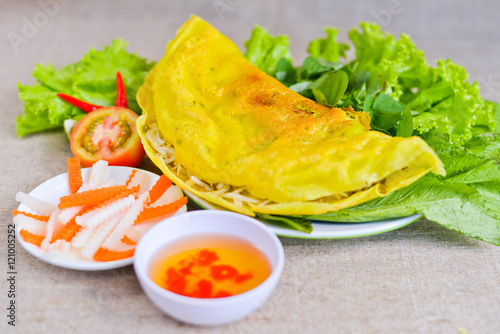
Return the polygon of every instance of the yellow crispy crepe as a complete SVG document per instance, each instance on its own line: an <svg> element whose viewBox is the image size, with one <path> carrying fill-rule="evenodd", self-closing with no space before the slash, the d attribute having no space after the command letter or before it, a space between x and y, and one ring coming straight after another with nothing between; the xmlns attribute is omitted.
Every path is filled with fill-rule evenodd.
<svg viewBox="0 0 500 334"><path fill-rule="evenodd" d="M138 93L138 99L144 113L137 122L143 143L150 158L165 174L181 187L216 205L249 215L257 212L288 215L319 214L355 205L389 193L410 184L430 171L444 175L442 163L428 145L419 137L404 138L388 136L379 132L369 130L369 116L365 113L325 107L294 92L247 61L236 45L213 27L198 17L192 17L179 30L175 39L169 42L164 57L149 74Z"/></svg>

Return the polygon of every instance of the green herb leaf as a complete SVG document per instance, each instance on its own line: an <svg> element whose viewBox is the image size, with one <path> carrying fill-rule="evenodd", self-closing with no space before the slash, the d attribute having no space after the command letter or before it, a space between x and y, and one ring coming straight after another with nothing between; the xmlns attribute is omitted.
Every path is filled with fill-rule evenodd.
<svg viewBox="0 0 500 334"><path fill-rule="evenodd" d="M317 103L318 103L325 106L331 107L328 102L323 92L317 89L311 89L315 99Z"/></svg>
<svg viewBox="0 0 500 334"><path fill-rule="evenodd" d="M312 90L317 102L324 105L329 106L335 106L342 97L346 91L349 80L347 74L343 71L332 71L323 75L317 80L312 83L309 87Z"/></svg>
<svg viewBox="0 0 500 334"><path fill-rule="evenodd" d="M402 119L396 123L396 136L403 137L408 137L412 136L413 132L413 117L412 115L409 107L406 107L404 111L403 111L401 115Z"/></svg>
<svg viewBox="0 0 500 334"><path fill-rule="evenodd" d="M276 68L276 78L282 83L288 87L296 83L297 81L297 71L293 66L290 61L285 58L281 58L278 62Z"/></svg>
<svg viewBox="0 0 500 334"><path fill-rule="evenodd" d="M303 65L303 69L305 70L307 78L311 79L319 76L320 75L330 71L339 69L345 66L341 63L337 63L329 62L321 58L307 57L304 61Z"/></svg>
<svg viewBox="0 0 500 334"><path fill-rule="evenodd" d="M402 115L403 111L407 108L404 104L400 102L395 100L388 95L384 93L380 93L375 99L373 104L370 109L369 112L372 118L371 123L376 127L381 129L388 130L395 126L398 121L402 119Z"/></svg>
<svg viewBox="0 0 500 334"><path fill-rule="evenodd" d="M310 221L304 218L300 217L284 216L272 215L260 213L256 213L257 219L270 224L286 228L304 232L308 234L312 232L312 226Z"/></svg>

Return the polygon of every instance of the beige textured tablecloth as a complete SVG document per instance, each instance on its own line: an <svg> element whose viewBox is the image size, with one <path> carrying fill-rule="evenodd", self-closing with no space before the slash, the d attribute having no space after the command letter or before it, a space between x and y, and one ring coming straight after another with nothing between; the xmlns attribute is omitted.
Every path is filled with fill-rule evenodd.
<svg viewBox="0 0 500 334"><path fill-rule="evenodd" d="M358 333L500 333L500 248L458 234L424 219L393 232L357 239L335 240L306 240L281 238L286 254L286 264L279 286L271 297L259 310L237 323L217 328L197 328L176 322L153 306L142 291L131 267L102 272L81 272L51 266L33 257L16 245L16 327L8 326L7 224L11 221L11 212L17 205L14 199L17 191L28 192L44 181L65 171L70 149L62 131L49 132L17 139L14 120L23 110L17 95L16 83L32 84L31 72L38 62L51 63L58 67L77 61L92 47L101 48L116 37L122 37L130 43L129 50L151 59L160 59L167 41L173 37L178 26L192 13L201 15L242 46L255 23L265 26L273 33L285 33L291 36L293 54L298 63L303 60L309 39L322 36L322 27L330 25L343 29L340 39L346 40L346 31L362 20L377 21L393 34L408 33L431 61L449 57L468 68L472 80L479 80L487 97L500 102L500 3L496 1L412 1L408 0L356 1L275 1L225 0L195 1L93 1L61 0L54 6L55 0L28 1L0 0L0 215L2 223L0 239L0 333ZM32 34L22 35L26 22L37 22L38 28ZM26 37L22 44L14 45L8 40L12 33ZM142 167L154 171L158 170L145 160Z"/></svg>

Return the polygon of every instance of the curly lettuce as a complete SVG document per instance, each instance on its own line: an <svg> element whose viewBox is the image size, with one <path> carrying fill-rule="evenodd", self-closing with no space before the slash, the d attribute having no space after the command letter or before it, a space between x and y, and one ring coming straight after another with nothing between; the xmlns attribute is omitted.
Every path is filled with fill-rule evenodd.
<svg viewBox="0 0 500 334"><path fill-rule="evenodd" d="M497 124L495 109L497 105L480 97L478 83L470 84L468 74L464 68L448 60L439 60L435 68L429 65L422 50L418 49L408 35L402 34L399 39L384 31L377 24L363 22L360 26L349 31L349 37L355 50L355 59L347 63L340 62L349 46L337 41L338 29L326 28L327 37L314 40L309 43L308 51L311 56L306 58L301 66L293 67L286 36L272 37L261 26L255 29L250 40L246 44L249 48L246 55L249 60L293 90L324 105L330 105L333 101L338 108L351 106L356 109L368 111L372 118L372 128L392 135L408 136L414 134L424 134L434 130L438 130L449 135L450 143L463 144L482 133L494 132ZM332 90L341 95L339 99L322 98L331 95ZM347 75L348 85L344 85L345 75L332 75L343 71ZM260 58L256 58L256 45L260 45ZM346 87L340 93L337 87ZM325 77L329 77L328 84L324 83ZM279 54L287 55L277 60Z"/></svg>
<svg viewBox="0 0 500 334"><path fill-rule="evenodd" d="M496 131L500 116L500 104L483 99L480 95L478 83L469 84L469 76L464 68L448 60L439 60L436 67L429 66L422 50L418 49L409 36L404 34L397 39L384 31L375 23L362 23L348 33L355 51L355 60L342 62L348 46L337 42L338 29L326 28L327 37L311 41L308 49L309 55L300 66L293 66L290 56L276 61L275 69L266 71L291 89L326 106L349 107L370 113L372 129L392 135L405 137L418 135L428 142L444 163L447 173L446 177L429 174L409 186L382 197L345 209L320 215L293 217L285 217L303 224L308 220L339 222L363 222L410 215L418 213L450 229L471 237L500 246L500 133ZM290 228L306 231L289 223Z"/></svg>
<svg viewBox="0 0 500 334"><path fill-rule="evenodd" d="M19 137L33 133L53 129L62 128L64 120L69 119L78 120L85 115L82 111L57 97L59 92L71 95L90 103L105 106L114 105L116 98L116 72L120 71L124 79L130 109L140 114L140 109L135 98L137 91L142 84L146 75L155 63L125 51L126 43L120 39L115 39L110 46L106 46L102 51L90 50L80 62L66 66L58 71L52 64L43 65L38 63L32 75L38 80L36 84L30 86L18 83L19 98L24 102L24 113L17 118L16 128Z"/></svg>

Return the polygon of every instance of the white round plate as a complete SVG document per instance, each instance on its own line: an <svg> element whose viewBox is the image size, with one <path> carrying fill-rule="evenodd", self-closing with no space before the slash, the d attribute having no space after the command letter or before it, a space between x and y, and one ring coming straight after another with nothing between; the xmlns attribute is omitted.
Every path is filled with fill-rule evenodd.
<svg viewBox="0 0 500 334"><path fill-rule="evenodd" d="M97 271L113 269L133 264L133 257L116 261L104 262L100 262L84 259L71 254L67 255L60 252L51 252L47 253L35 245L25 242L19 234L19 230L16 225L16 232L17 238L22 247L31 254L41 260L60 267L71 269L87 271ZM70 194L68 178L68 173L64 173L50 179L41 184L31 191L29 194L46 202L56 205L59 203L60 197ZM125 184L130 174L134 168L117 166L108 166L106 173L105 180L113 179L116 184ZM82 168L82 180L86 180L90 174L91 168ZM159 179L159 175L143 170L141 170L151 176L152 185ZM18 206L18 210L34 213L26 206L22 204Z"/></svg>
<svg viewBox="0 0 500 334"><path fill-rule="evenodd" d="M312 221L313 230L309 234L304 232L283 228L274 225L266 224L276 235L286 237L309 239L338 239L362 237L388 232L405 226L421 218L422 214L416 214L410 216L398 218L394 218L376 221L359 223L342 223L328 222ZM212 210L218 210L213 205L185 190L183 190L185 194L202 208Z"/></svg>

